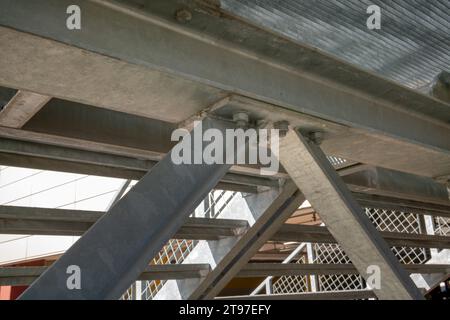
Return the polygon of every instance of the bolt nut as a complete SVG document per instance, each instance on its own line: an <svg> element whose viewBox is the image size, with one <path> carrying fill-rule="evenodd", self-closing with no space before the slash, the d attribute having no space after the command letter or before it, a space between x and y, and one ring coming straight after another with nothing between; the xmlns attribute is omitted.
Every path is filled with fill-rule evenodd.
<svg viewBox="0 0 450 320"><path fill-rule="evenodd" d="M182 23L186 23L192 20L192 14L189 10L185 9L181 9L175 12L175 17L178 22Z"/></svg>
<svg viewBox="0 0 450 320"><path fill-rule="evenodd" d="M247 112L241 111L242 112L237 112L233 114L233 120L236 124L236 126L240 128L244 128L248 126L249 120L249 116Z"/></svg>
<svg viewBox="0 0 450 320"><path fill-rule="evenodd" d="M273 124L274 128L279 130L279 136L281 137L285 137L289 129L289 122L284 120L280 121L278 121Z"/></svg>
<svg viewBox="0 0 450 320"><path fill-rule="evenodd" d="M261 119L260 119L256 121L256 127L259 128L263 128L268 124L267 120Z"/></svg>
<svg viewBox="0 0 450 320"><path fill-rule="evenodd" d="M324 136L323 132L317 131L313 132L310 132L308 135L309 140L318 145L319 145L323 142L324 138Z"/></svg>

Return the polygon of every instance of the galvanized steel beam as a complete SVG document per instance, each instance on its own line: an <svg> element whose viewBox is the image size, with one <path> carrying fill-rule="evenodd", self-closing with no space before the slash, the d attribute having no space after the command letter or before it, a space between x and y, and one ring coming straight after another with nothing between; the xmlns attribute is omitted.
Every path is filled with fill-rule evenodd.
<svg viewBox="0 0 450 320"><path fill-rule="evenodd" d="M341 246L360 273L366 280L369 275L367 270L371 266L376 266L380 269L381 283L380 288L374 288L375 294L381 299L423 299L423 297L379 233L354 199L352 195L318 146L313 142L308 140L299 133L290 129L280 143L280 161L292 179L315 209L320 213L321 218L333 236Z"/></svg>
<svg viewBox="0 0 450 320"><path fill-rule="evenodd" d="M20 296L21 299L117 299L138 277L167 241L177 232L197 206L231 167L227 164L198 165L190 164L175 165L169 153L156 165L90 229L59 259ZM73 288L67 285L70 269L74 265L80 272L81 287ZM203 129L214 128L222 131L235 125L205 119L202 123ZM192 154L199 151L199 146L194 143L194 135L190 135Z"/></svg>
<svg viewBox="0 0 450 320"><path fill-rule="evenodd" d="M228 14L217 7L200 7L180 4L176 1L147 1L138 6L134 1L80 1L85 27L75 32L64 27L64 13L71 1L34 1L2 1L0 13L1 40L9 50L2 50L0 83L12 87L27 87L43 93L51 91L57 96L117 110L127 105L129 110L147 111L146 117L167 118L183 120L199 111L189 99L190 109L169 110L131 105L127 94L134 84L121 81L122 96L117 91L117 86L100 87L105 81L98 81L96 73L89 77L89 87L80 79L74 80L79 63L85 63L98 69L103 79L110 70L106 67L117 62L123 67L114 70L136 69L154 71L153 79L169 74L181 82L213 91L215 99L224 91L230 91L296 112L300 119L306 114L316 119L315 128L327 130L326 121L338 124L343 128L350 127L356 130L339 132L343 139L361 138L345 150L350 159L368 164L366 155L354 149L367 144L367 139L385 151L389 150L394 168L430 176L448 174L450 153L450 131L448 106L444 103L382 79L312 50L233 18L223 18ZM38 62L40 81L24 81L16 67L29 68ZM435 165L427 166L414 160L401 158L399 151L416 153L418 159L428 158ZM175 18L175 12L186 7L193 17L183 24ZM70 74L65 85L61 85L62 77L54 77L50 71L56 68ZM76 63L66 60L66 54L49 56L48 50L72 53L77 56ZM382 156L370 156L373 164L387 163ZM31 48L41 53L40 60L30 59ZM105 93L100 100L97 92L115 88L111 94ZM329 143L333 149L334 136L330 136ZM42 19L30 19L28 15L36 15ZM138 87L140 95L149 91ZM87 50L88 54L82 55L79 48ZM408 160L415 163L409 167Z"/></svg>

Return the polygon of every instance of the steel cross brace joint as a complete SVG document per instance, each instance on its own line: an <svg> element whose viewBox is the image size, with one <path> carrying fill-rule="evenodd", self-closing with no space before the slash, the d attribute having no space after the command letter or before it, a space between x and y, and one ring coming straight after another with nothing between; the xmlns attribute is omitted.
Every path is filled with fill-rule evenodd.
<svg viewBox="0 0 450 320"><path fill-rule="evenodd" d="M280 161L291 178L318 213L330 232L342 247L362 276L367 280L371 274L367 271L374 266L379 268L380 286L372 289L379 299L423 299L422 295L392 252L387 244L364 213L317 143L316 134L305 136L296 130L290 129L280 142Z"/></svg>

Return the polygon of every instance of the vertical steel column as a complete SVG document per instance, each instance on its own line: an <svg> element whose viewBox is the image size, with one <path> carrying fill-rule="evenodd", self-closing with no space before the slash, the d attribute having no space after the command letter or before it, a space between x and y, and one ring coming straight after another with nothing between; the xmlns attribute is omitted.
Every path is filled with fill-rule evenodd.
<svg viewBox="0 0 450 320"><path fill-rule="evenodd" d="M309 264L315 263L315 253L313 247L311 243L307 243L306 245L307 253L307 260ZM317 279L316 275L311 275L309 276L310 286L310 290L311 292L315 292L318 291L317 284Z"/></svg>

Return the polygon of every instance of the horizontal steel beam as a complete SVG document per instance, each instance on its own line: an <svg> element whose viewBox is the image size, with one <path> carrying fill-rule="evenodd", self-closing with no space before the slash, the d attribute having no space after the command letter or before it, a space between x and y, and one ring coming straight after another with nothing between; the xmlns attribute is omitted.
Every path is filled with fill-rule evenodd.
<svg viewBox="0 0 450 320"><path fill-rule="evenodd" d="M174 237L179 239L208 240L218 240L225 237L235 237L243 235L249 227L247 221L243 220L219 219L193 218L189 218L185 224L176 233Z"/></svg>
<svg viewBox="0 0 450 320"><path fill-rule="evenodd" d="M199 278L206 276L210 271L210 266L207 264L167 264L163 265L151 265L146 268L143 273L139 276L138 280L146 280L148 281L155 280L184 279L189 278Z"/></svg>
<svg viewBox="0 0 450 320"><path fill-rule="evenodd" d="M354 192L353 195L355 199L361 206L366 207L380 208L390 210L408 212L416 214L438 216L446 217L450 217L450 200L448 205L419 201L415 200L403 199L386 196L376 195L372 194L358 193Z"/></svg>
<svg viewBox="0 0 450 320"><path fill-rule="evenodd" d="M152 79L160 79L169 73L171 79L196 87L201 85L202 89L215 95L230 91L293 111L300 119L305 113L323 124L327 121L337 123L343 127L342 135L346 135L348 126L369 136L390 151L388 159L397 159L396 168L429 176L447 174L449 170L450 143L447 138L450 134L450 113L447 104L398 85L335 59L310 48L293 42L233 17L229 17L221 8L192 8L192 19L187 23L181 23L174 19L174 13L181 8L178 1L146 1L142 6L132 1L79 1L87 27L75 32L67 29L58 12L63 15L70 1L45 1L39 4L24 0L2 1L0 10L1 40L7 50L1 52L1 84L55 95L59 97L123 111L146 112L148 117L182 120L200 111L194 107L173 109L158 107L162 99L152 98L153 106L143 108L143 97L152 87L136 86L136 81L124 81L133 69L137 72L153 72ZM399 148L428 157L436 165L416 164L412 169L406 164L414 158L406 159L398 152ZM88 65L99 71L88 78L79 72L80 65ZM352 147L350 159L363 162L364 154ZM179 86L167 80L166 90L174 93ZM52 70L60 70L62 74L71 74L70 80L55 74ZM33 70L34 77L22 77L29 70ZM106 77L113 69L115 77ZM31 20L29 15L43 17ZM40 52L40 57L34 57L33 52ZM129 92L137 93L129 100ZM329 140L332 145L334 138L332 134ZM54 51L62 53L55 58ZM364 138L359 144L367 144ZM357 131L352 136L361 136Z"/></svg>
<svg viewBox="0 0 450 320"><path fill-rule="evenodd" d="M164 155L158 152L90 141L22 130L0 127L0 164L23 167L85 174L100 175L128 179L138 180ZM360 164L355 164L337 170L351 188L357 192L369 193L386 196L394 196L398 198L450 206L449 196L445 186L428 178ZM250 168L233 166L217 186L220 189L251 193L257 193L257 187L276 187L279 183L278 178L286 176L281 173L272 177L255 176L259 173L258 168Z"/></svg>
<svg viewBox="0 0 450 320"><path fill-rule="evenodd" d="M382 279L382 285L378 288L374 288L375 294L381 299L423 299L413 282L399 264L398 260L390 250L386 241L382 238L369 218L363 211L361 207L354 199L351 193L341 178L336 172L318 145L316 140L310 139L295 130L290 129L280 141L280 162L285 168L289 175L311 204L320 214L321 219L363 277L367 281L366 269L372 265L376 264L384 275Z"/></svg>
<svg viewBox="0 0 450 320"><path fill-rule="evenodd" d="M278 241L286 241L324 243L337 243L337 242L328 230L327 228L318 226L296 225L291 225L284 224L271 240ZM383 231L379 232L382 237L391 247L396 246L431 248L447 249L450 248L450 237L442 236L418 234L405 233L387 232Z"/></svg>
<svg viewBox="0 0 450 320"><path fill-rule="evenodd" d="M23 207L11 206L0 206L0 234L76 235L81 235L89 229L99 218L103 216L105 212L94 211ZM176 232L174 238L197 240L216 240L224 237L241 236L248 230L248 222L241 220L196 218L188 218L187 222ZM274 241L295 242L336 243L336 241L326 227L288 224L284 224L270 239ZM443 236L403 233L380 232L383 238L392 246L402 246L432 248L450 248L450 238Z"/></svg>
<svg viewBox="0 0 450 320"><path fill-rule="evenodd" d="M197 278L206 276L210 269L210 264L165 264L163 265L151 265L147 267L137 280L148 281L157 280L184 279ZM29 285L37 279L48 267L42 267L0 267L0 286L25 286Z"/></svg>
<svg viewBox="0 0 450 320"><path fill-rule="evenodd" d="M347 274L360 274L352 264L313 264L291 263L287 263L283 264L279 263L249 263L235 276L239 278L277 276L295 276L318 275ZM437 273L450 274L450 265L417 264L404 264L403 267L407 272L411 273L432 274Z"/></svg>
<svg viewBox="0 0 450 320"><path fill-rule="evenodd" d="M104 166L100 164L91 164L76 162L38 157L8 153L0 153L0 165L9 166L54 171L65 172L81 174L117 178L131 180L138 180L143 177L143 172L141 171ZM255 186L234 183L220 182L214 188L221 190L233 191L247 193L257 193L259 189Z"/></svg>
<svg viewBox="0 0 450 320"><path fill-rule="evenodd" d="M60 137L52 135L0 127L0 164L7 165L29 167L57 171L66 171L75 173L103 175L138 180L159 161L164 154L143 150L71 138ZM227 173L218 185L226 190L231 189L242 192L256 192L256 186L270 187L278 186L277 177L257 177L253 173L243 174L244 168L232 168L231 172ZM17 138L9 138L13 136Z"/></svg>
<svg viewBox="0 0 450 320"><path fill-rule="evenodd" d="M99 219L106 213L102 212L64 209L37 208L26 207L0 206L0 234L22 234L45 235L82 235ZM230 237L242 235L248 229L248 225L247 221L224 219L192 218L188 218L187 222L177 231L174 237L181 239L190 239L194 240L201 239L217 240L226 237Z"/></svg>
<svg viewBox="0 0 450 320"><path fill-rule="evenodd" d="M365 299L376 298L375 294L371 291L367 290L347 290L343 291L330 291L316 292L298 293L276 294L270 294L235 296L225 296L214 298L220 300L338 300L361 299Z"/></svg>
<svg viewBox="0 0 450 320"><path fill-rule="evenodd" d="M445 184L439 183L430 178L393 170L372 166L351 174L345 175L342 179L351 191L362 193L368 193L378 195L423 202L441 204L449 206L450 202L450 198L448 190Z"/></svg>
<svg viewBox="0 0 450 320"><path fill-rule="evenodd" d="M274 276L295 276L318 275L349 274L358 274L358 271L350 264L292 264L270 263L248 263L237 273L236 278L244 278ZM161 265L152 265L148 266L138 279L147 281L158 280L183 279L198 278L205 277L211 270L209 264L163 264ZM41 275L49 267L43 266L36 267L0 267L0 285L9 286L16 286L29 285ZM402 266L410 273L431 274L450 274L450 265L416 264L406 264Z"/></svg>
<svg viewBox="0 0 450 320"><path fill-rule="evenodd" d="M39 113L28 122L21 132L0 128L0 136L10 137L17 134L17 140L29 138L38 143L58 145L75 149L82 149L107 153L114 153L113 147L121 148L128 148L128 152L121 155L142 159L158 160L177 143L171 139L172 132L182 126L173 123L106 109L58 99L52 99ZM257 165L248 166L243 165L232 167L231 172L241 174L246 171L253 174L259 174L259 169ZM99 143L104 149L97 149ZM280 173L277 177L283 177ZM147 157L142 156L147 153ZM240 182L237 178L235 182ZM256 185L261 185L258 181Z"/></svg>
<svg viewBox="0 0 450 320"><path fill-rule="evenodd" d="M219 294L239 271L277 231L283 224L301 205L306 200L303 195L291 181L287 181L283 186L280 192L267 207L261 208L264 203L263 199L247 197L246 201L249 208L253 213L255 221L248 230L237 242L211 272L200 285L190 296L190 298L197 299L211 299ZM262 193L258 197L269 197ZM257 216L256 212L260 213Z"/></svg>

